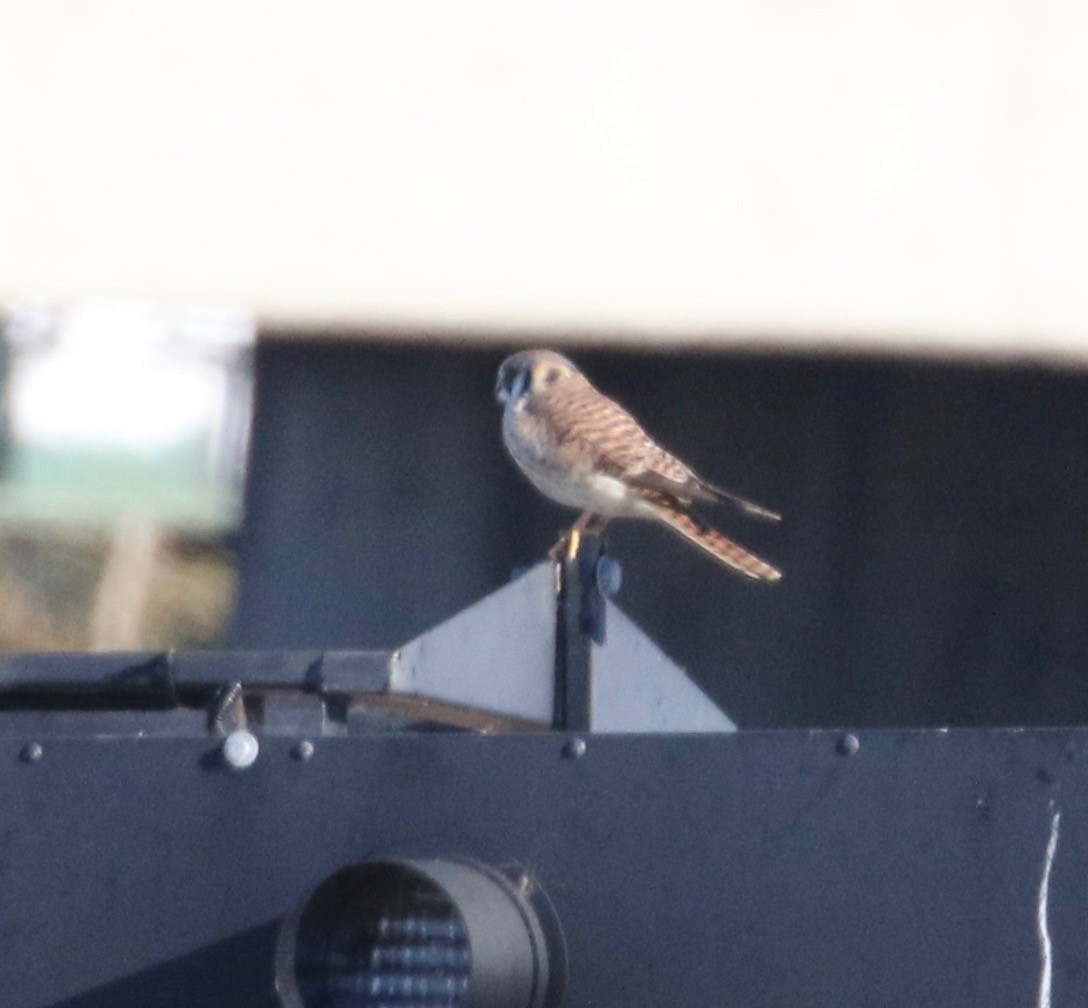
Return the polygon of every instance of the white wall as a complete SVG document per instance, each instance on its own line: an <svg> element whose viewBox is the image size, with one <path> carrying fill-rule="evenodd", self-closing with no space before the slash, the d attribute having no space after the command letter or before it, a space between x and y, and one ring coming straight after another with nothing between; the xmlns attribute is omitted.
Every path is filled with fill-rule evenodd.
<svg viewBox="0 0 1088 1008"><path fill-rule="evenodd" d="M250 307L272 322L485 326L552 326L733 338L892 340L903 346L944 342L1088 354L1088 6L1073 0L827 0L704 0L564 0L513 4L496 0L298 3L191 0L184 4L0 2L0 302L134 296Z"/></svg>

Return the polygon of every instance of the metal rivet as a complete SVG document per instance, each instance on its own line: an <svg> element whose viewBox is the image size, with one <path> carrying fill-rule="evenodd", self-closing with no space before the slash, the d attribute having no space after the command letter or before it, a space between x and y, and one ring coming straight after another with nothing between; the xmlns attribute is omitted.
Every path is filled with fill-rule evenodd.
<svg viewBox="0 0 1088 1008"><path fill-rule="evenodd" d="M292 749L292 755L296 760L304 762L309 760L313 757L315 750L314 744L309 740L300 740Z"/></svg>
<svg viewBox="0 0 1088 1008"><path fill-rule="evenodd" d="M40 744L33 742L24 746L20 753L20 758L25 762L31 763L39 761L43 756L43 749Z"/></svg>
<svg viewBox="0 0 1088 1008"><path fill-rule="evenodd" d="M860 741L854 734L848 734L839 739L836 747L839 754L847 756L853 756L860 750Z"/></svg>
<svg viewBox="0 0 1088 1008"><path fill-rule="evenodd" d="M576 737L570 739L564 744L562 752L565 757L570 758L580 758L585 755L587 749L587 745L584 739Z"/></svg>
<svg viewBox="0 0 1088 1008"><path fill-rule="evenodd" d="M259 753L259 744L257 738L251 733L244 729L236 729L225 737L222 748L223 756L228 765L237 770L242 770L251 766L255 761Z"/></svg>

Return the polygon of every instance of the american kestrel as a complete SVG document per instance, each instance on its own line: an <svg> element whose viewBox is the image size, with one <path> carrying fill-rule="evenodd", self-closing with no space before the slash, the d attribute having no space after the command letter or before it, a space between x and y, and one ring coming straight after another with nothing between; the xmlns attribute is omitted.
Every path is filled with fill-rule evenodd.
<svg viewBox="0 0 1088 1008"><path fill-rule="evenodd" d="M693 516L692 504L727 502L752 516L777 521L780 515L703 480L686 465L656 444L624 408L598 391L568 359L550 350L529 350L510 355L499 368L495 394L504 407L502 427L505 445L518 466L541 492L557 502L583 511L570 533L570 549L576 550L579 536L591 526L599 530L612 517L648 518L662 523L731 568L755 580L776 581L781 572Z"/></svg>

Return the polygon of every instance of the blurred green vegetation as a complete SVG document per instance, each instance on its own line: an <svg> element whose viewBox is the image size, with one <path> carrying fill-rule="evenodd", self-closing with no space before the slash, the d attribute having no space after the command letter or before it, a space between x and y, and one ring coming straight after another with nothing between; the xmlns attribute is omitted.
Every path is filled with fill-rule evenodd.
<svg viewBox="0 0 1088 1008"><path fill-rule="evenodd" d="M207 449L196 443L145 454L121 449L95 449L38 445L14 449L5 478L0 484L0 522L16 520L100 526L135 510L153 515L163 527L209 532L236 527L240 518L240 492L207 476Z"/></svg>

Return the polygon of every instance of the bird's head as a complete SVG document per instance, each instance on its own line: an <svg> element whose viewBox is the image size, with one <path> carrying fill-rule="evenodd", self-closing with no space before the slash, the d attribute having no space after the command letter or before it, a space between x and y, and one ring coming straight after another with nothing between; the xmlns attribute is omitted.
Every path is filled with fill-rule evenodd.
<svg viewBox="0 0 1088 1008"><path fill-rule="evenodd" d="M496 397L500 403L507 404L515 401L527 393L543 391L572 376L582 377L573 363L561 355L549 350L529 350L516 353L505 359L498 370L495 389Z"/></svg>

